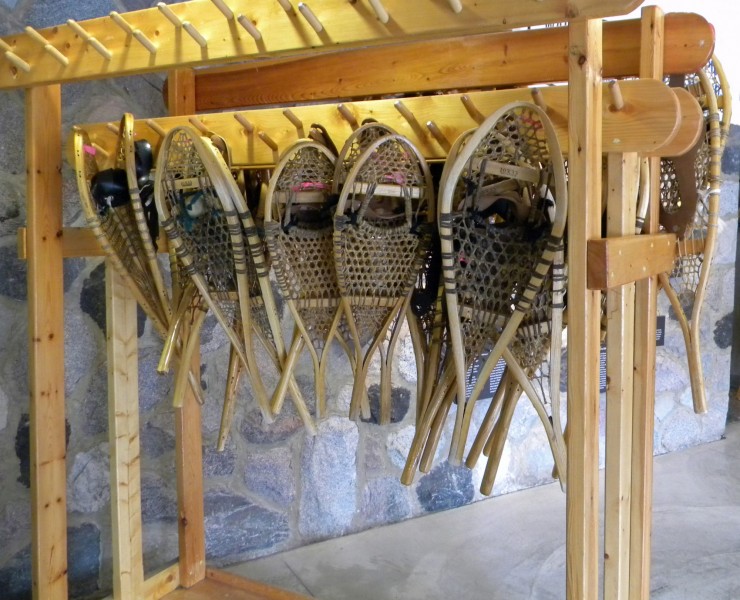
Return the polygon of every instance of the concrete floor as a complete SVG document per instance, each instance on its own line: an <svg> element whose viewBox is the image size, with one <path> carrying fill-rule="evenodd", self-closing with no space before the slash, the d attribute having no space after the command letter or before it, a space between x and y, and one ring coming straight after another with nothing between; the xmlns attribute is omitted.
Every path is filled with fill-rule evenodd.
<svg viewBox="0 0 740 600"><path fill-rule="evenodd" d="M327 541L229 568L244 576L325 600L413 599L559 600L565 597L565 496L555 484L478 502L469 506ZM651 599L656 600L740 600L740 423L729 424L725 440L656 458L655 465L655 489Z"/></svg>

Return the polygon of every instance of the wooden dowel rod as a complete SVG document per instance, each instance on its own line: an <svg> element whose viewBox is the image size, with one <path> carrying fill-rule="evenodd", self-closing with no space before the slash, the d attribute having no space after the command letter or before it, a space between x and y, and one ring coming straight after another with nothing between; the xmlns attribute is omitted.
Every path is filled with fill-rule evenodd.
<svg viewBox="0 0 740 600"><path fill-rule="evenodd" d="M228 20L232 20L234 17L234 13L226 4L223 0L211 0L214 4L224 16Z"/></svg>
<svg viewBox="0 0 740 600"><path fill-rule="evenodd" d="M302 15L315 31L317 33L321 33L324 29L322 24L316 16L311 10L308 5L302 2L298 2L298 7L299 11Z"/></svg>
<svg viewBox="0 0 740 600"><path fill-rule="evenodd" d="M450 5L452 9L455 13L460 13L462 10L462 4L461 0L448 0Z"/></svg>
<svg viewBox="0 0 740 600"><path fill-rule="evenodd" d="M106 123L106 128L117 135L119 132L119 127L115 124L111 122L107 122L109 123Z"/></svg>
<svg viewBox="0 0 740 600"><path fill-rule="evenodd" d="M166 135L166 131L157 123L151 119L147 119L146 122L147 126L157 133L160 137L164 138Z"/></svg>
<svg viewBox="0 0 740 600"><path fill-rule="evenodd" d="M478 110L474 103L468 95L464 94L460 99L471 118L479 124L485 120L485 116Z"/></svg>
<svg viewBox="0 0 740 600"><path fill-rule="evenodd" d="M139 29L135 29L133 32L133 37L152 54L156 54L157 48L153 42Z"/></svg>
<svg viewBox="0 0 740 600"><path fill-rule="evenodd" d="M369 0L369 2L378 19L381 23L386 24L389 20L389 15L387 11L380 0Z"/></svg>
<svg viewBox="0 0 740 600"><path fill-rule="evenodd" d="M547 112L547 105L545 102L541 92L539 88L532 88L531 92L532 98L534 103L543 110Z"/></svg>
<svg viewBox="0 0 740 600"><path fill-rule="evenodd" d="M92 145L96 152L98 152L106 158L109 158L110 155L109 152L99 145L93 142Z"/></svg>
<svg viewBox="0 0 740 600"><path fill-rule="evenodd" d="M295 127L300 131L304 130L303 129L303 122L289 109L287 108L283 110L283 114L291 123Z"/></svg>
<svg viewBox="0 0 740 600"><path fill-rule="evenodd" d="M45 51L61 64L64 66L68 66L69 62L68 58L62 54L59 50L48 42L40 33L30 26L26 26L25 29L26 33L33 39L42 45Z"/></svg>
<svg viewBox="0 0 740 600"><path fill-rule="evenodd" d="M211 132L209 130L197 117L193 116L188 118L188 120L201 134L206 135L210 135Z"/></svg>
<svg viewBox="0 0 740 600"><path fill-rule="evenodd" d="M259 131L257 135L273 152L278 152L279 148L276 142L271 138L270 138L268 134L263 131Z"/></svg>
<svg viewBox="0 0 740 600"><path fill-rule="evenodd" d="M262 36L260 32L249 18L241 14L237 16L237 20L242 27L252 36L255 41L258 41L262 39Z"/></svg>
<svg viewBox="0 0 740 600"><path fill-rule="evenodd" d="M115 24L123 30L126 34L131 35L133 34L133 27L126 21L124 17L120 15L117 11L110 11L109 15Z"/></svg>
<svg viewBox="0 0 740 600"><path fill-rule="evenodd" d="M185 30L202 48L206 48L208 43L205 37L188 21L183 21L182 26Z"/></svg>
<svg viewBox="0 0 740 600"><path fill-rule="evenodd" d="M4 55L7 60L16 67L21 70L27 73L31 72L31 67L29 63L28 63L22 59L16 54L11 50L5 50Z"/></svg>
<svg viewBox="0 0 740 600"><path fill-rule="evenodd" d="M437 142L447 151L451 148L451 144L444 134L439 128L434 121L429 120L426 124L427 127Z"/></svg>
<svg viewBox="0 0 740 600"><path fill-rule="evenodd" d="M613 108L618 111L624 109L624 102L620 87L618 81L613 81L609 83L608 88L611 96L612 104Z"/></svg>
<svg viewBox="0 0 740 600"><path fill-rule="evenodd" d="M290 14L294 14L295 12L290 1L291 0L277 0L280 5L285 11L286 13Z"/></svg>
<svg viewBox="0 0 740 600"><path fill-rule="evenodd" d="M68 19L67 23L81 39L92 46L94 50L100 54L105 60L110 61L112 58L112 53L96 38L88 33L88 32L73 19Z"/></svg>
<svg viewBox="0 0 740 600"><path fill-rule="evenodd" d="M416 121L415 117L411 111L406 106L400 99L394 103L394 106L398 111L410 124L414 124Z"/></svg>
<svg viewBox="0 0 740 600"><path fill-rule="evenodd" d="M337 104L337 109L342 117L346 120L353 130L359 129L359 125L356 119L348 107L344 104Z"/></svg>
<svg viewBox="0 0 740 600"><path fill-rule="evenodd" d="M252 123L242 115L237 113L233 116L242 126L249 134L253 133L254 127Z"/></svg>
<svg viewBox="0 0 740 600"><path fill-rule="evenodd" d="M170 7L163 2L158 2L157 7L164 16L176 27L182 27L183 24L180 18L172 11Z"/></svg>

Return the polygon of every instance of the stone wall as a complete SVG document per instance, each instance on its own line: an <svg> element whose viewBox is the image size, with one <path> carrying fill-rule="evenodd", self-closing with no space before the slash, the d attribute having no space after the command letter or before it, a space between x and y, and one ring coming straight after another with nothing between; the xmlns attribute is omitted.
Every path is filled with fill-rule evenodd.
<svg viewBox="0 0 740 600"><path fill-rule="evenodd" d="M451 432L445 430L434 469L405 488L398 480L414 430L415 369L410 341L406 337L400 346L393 379L394 412L392 425L381 427L372 420L351 423L346 417L351 391L351 375L346 360L335 348L328 385L330 416L320 424L318 437L307 437L290 403L272 426L264 424L246 386L242 386L231 436L223 454L215 451L228 355L224 336L212 318L207 319L202 340L203 383L207 399L203 412L206 528L208 554L213 564L226 564L477 501L483 466L473 471L451 466L442 459ZM101 597L111 590L110 492L108 478L104 288L103 265L100 259L65 260L65 308L70 588L73 598ZM0 104L0 340L0 483L0 596L10 599L30 598L30 494L29 490L26 266L16 258L15 231L25 223L24 180L23 95L10 91ZM737 163L724 185L720 243L704 316L703 342L710 412L701 416L693 415L680 330L669 316L665 346L659 350L655 440L657 453L718 439L723 431L727 406L737 218ZM174 433L170 397L173 377L154 374L162 344L142 317L139 332L142 475L145 568L155 570L177 558L176 490L174 478ZM125 109L142 118L163 114L160 75L65 86L63 90L65 138L72 123L117 120ZM505 493L551 481L552 462L542 428L529 402L521 401L515 415L494 493ZM146 6L141 0L105 2L86 0L49 2L0 0L0 34L18 31L27 23L38 27ZM65 166L64 224L83 224L71 170ZM297 379L307 398L313 398L312 367L302 361ZM277 375L265 364L268 389ZM665 301L661 300L661 313L670 315ZM378 371L373 369L369 381L377 383ZM284 324L286 338L291 326L286 316ZM476 423L486 407L477 407ZM377 386L369 394L377 401Z"/></svg>

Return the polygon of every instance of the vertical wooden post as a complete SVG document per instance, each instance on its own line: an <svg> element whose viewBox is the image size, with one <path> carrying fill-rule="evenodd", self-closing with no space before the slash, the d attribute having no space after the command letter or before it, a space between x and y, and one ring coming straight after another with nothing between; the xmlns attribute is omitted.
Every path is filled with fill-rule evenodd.
<svg viewBox="0 0 740 600"><path fill-rule="evenodd" d="M655 391L655 351L658 284L655 276L636 283L635 341L634 356L635 364L634 381L633 442L631 532L630 596L631 600L648 599L650 595L650 576L652 508L654 415ZM640 77L662 79L663 55L663 13L658 7L645 7L642 12ZM660 186L659 182L660 160L654 157L650 162L650 203L646 223L646 232L655 233L659 228L658 222Z"/></svg>
<svg viewBox="0 0 740 600"><path fill-rule="evenodd" d="M630 502L632 441L634 310L635 283L631 283L606 291L607 337L606 451L604 524L604 600L627 600L629 596ZM635 233L636 203L639 173L639 159L635 153L608 155L607 236L621 236Z"/></svg>
<svg viewBox="0 0 740 600"><path fill-rule="evenodd" d="M68 596L67 585L66 442L65 427L64 330L62 237L61 118L61 94L59 85L27 89L25 110L26 128L27 200L27 256L28 278L30 408L32 528L32 565L33 597L38 600L66 600Z"/></svg>
<svg viewBox="0 0 740 600"><path fill-rule="evenodd" d="M600 215L602 140L601 125L602 105L601 90L602 22L597 20L571 22L569 28L569 211L568 218L569 238L568 249L569 271L568 362L568 460L566 580L566 597L570 600L594 599L598 597L599 451L599 334L600 292L587 290L587 240L600 238Z"/></svg>
<svg viewBox="0 0 740 600"><path fill-rule="evenodd" d="M175 409L177 479L179 518L179 529L180 581L182 586L190 587L205 578L205 538L203 493L201 411L198 403L188 386L182 407ZM170 72L168 80L168 109L171 115L195 114L195 81L194 72L190 69L179 69ZM192 361L191 370L197 381L200 375L200 352L196 351Z"/></svg>
<svg viewBox="0 0 740 600"><path fill-rule="evenodd" d="M110 474L112 520L113 596L115 600L139 599L143 582L143 563L141 509L138 374L138 356L136 303L130 291L110 262L106 262L106 324L108 367Z"/></svg>

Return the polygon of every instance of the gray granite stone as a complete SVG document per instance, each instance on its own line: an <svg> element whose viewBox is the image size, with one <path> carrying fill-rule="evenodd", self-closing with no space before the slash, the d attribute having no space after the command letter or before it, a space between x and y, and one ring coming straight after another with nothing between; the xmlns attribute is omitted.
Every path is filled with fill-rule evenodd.
<svg viewBox="0 0 740 600"><path fill-rule="evenodd" d="M139 354L138 380L139 386L139 406L142 413L147 413L157 405L167 406L171 404L171 396L174 379L174 367L168 374L161 374L156 371L162 349L160 345L150 348L142 349Z"/></svg>
<svg viewBox="0 0 740 600"><path fill-rule="evenodd" d="M19 475L17 481L26 487L30 489L30 425L28 413L23 413L20 417L16 431L15 442L15 454L19 461ZM66 444L69 444L71 429L69 421L65 419L65 426Z"/></svg>
<svg viewBox="0 0 740 600"><path fill-rule="evenodd" d="M404 467L414 436L415 430L414 426L407 426L397 431L388 434L386 445L388 455L393 465L401 469Z"/></svg>
<svg viewBox="0 0 740 600"><path fill-rule="evenodd" d="M740 126L732 123L729 136L722 158L722 172L726 174L735 174L736 177L740 170Z"/></svg>
<svg viewBox="0 0 740 600"><path fill-rule="evenodd" d="M379 474L383 472L385 468L385 451L383 442L375 436L365 435L362 440L363 450L364 466L366 474Z"/></svg>
<svg viewBox="0 0 740 600"><path fill-rule="evenodd" d="M244 473L245 483L250 492L280 507L288 507L293 503L296 493L295 474L293 464L293 454L290 447L282 446L268 450L251 452L247 460Z"/></svg>
<svg viewBox="0 0 740 600"><path fill-rule="evenodd" d="M423 509L428 512L433 512L450 509L464 505L472 501L474 496L474 490L472 482L472 476L470 470L463 466L455 467L447 462L443 462L419 480L416 491L419 502Z"/></svg>
<svg viewBox="0 0 740 600"><path fill-rule="evenodd" d="M69 510L73 512L88 513L94 513L108 506L110 498L108 442L106 442L88 451L79 453L74 458L68 483L68 494Z"/></svg>
<svg viewBox="0 0 740 600"><path fill-rule="evenodd" d="M92 523L85 523L77 527L68 528L68 556L73 558L69 560L69 591L71 597L76 598L89 596L99 591L99 575L101 559L101 534L98 526Z"/></svg>
<svg viewBox="0 0 740 600"><path fill-rule="evenodd" d="M207 478L228 476L234 473L237 456L232 444L227 444L226 448L221 452L217 451L214 447L210 446L204 447L203 454L203 464L204 476Z"/></svg>
<svg viewBox="0 0 740 600"><path fill-rule="evenodd" d="M30 4L29 10L25 16L27 23L37 28L51 27L64 23L70 18L82 20L106 16L116 7L110 2L105 0L100 1L94 0L58 0L54 2L37 2Z"/></svg>
<svg viewBox="0 0 740 600"><path fill-rule="evenodd" d="M176 494L174 490L165 480L158 476L151 473L142 473L141 482L142 516L142 521L146 524L156 521L172 522L177 520L178 511Z"/></svg>
<svg viewBox="0 0 740 600"><path fill-rule="evenodd" d="M656 393L681 391L690 385L687 369L685 361L685 356L676 356L662 348L658 348L656 355Z"/></svg>
<svg viewBox="0 0 740 600"><path fill-rule="evenodd" d="M398 343L395 359L399 374L404 380L410 383L417 383L418 375L415 353L411 336L408 333L407 326L405 325Z"/></svg>
<svg viewBox="0 0 740 600"><path fill-rule="evenodd" d="M150 423L145 423L140 429L140 446L142 456L147 459L155 459L175 449L175 438L171 433L160 428Z"/></svg>
<svg viewBox="0 0 740 600"><path fill-rule="evenodd" d="M0 246L0 272L3 276L0 280L0 294L16 300L25 300L27 296L26 262L17 258L17 249L14 243L13 245Z"/></svg>
<svg viewBox="0 0 740 600"><path fill-rule="evenodd" d="M2 387L0 387L0 433L7 427L8 421L8 414L9 398L8 396Z"/></svg>
<svg viewBox="0 0 740 600"><path fill-rule="evenodd" d="M720 319L715 322L713 334L715 344L721 349L729 349L732 343L734 313L730 312Z"/></svg>
<svg viewBox="0 0 740 600"><path fill-rule="evenodd" d="M14 554L10 559L0 566L0 588L3 592L3 600L30 600L32 596L31 593L32 586L31 573L31 550L29 546Z"/></svg>
<svg viewBox="0 0 740 600"><path fill-rule="evenodd" d="M303 425L301 419L294 415L283 413L277 417L273 423L269 424L265 423L258 408L252 408L246 412L246 414L239 427L239 432L247 442L259 444L271 444L284 441L302 429Z"/></svg>
<svg viewBox="0 0 740 600"><path fill-rule="evenodd" d="M25 202L25 182L22 176L14 174L9 174L10 168L6 167L0 173L0 236L10 238L16 234L18 228L26 225ZM0 159L0 166L9 160L6 156ZM14 128L4 126L3 131L7 131ZM0 123L2 123L2 111L0 107ZM4 144L0 141L0 150ZM17 155L14 159L18 159Z"/></svg>
<svg viewBox="0 0 740 600"><path fill-rule="evenodd" d="M308 541L347 533L350 529L356 509L357 450L359 436L356 424L344 418L332 417L319 424L317 436L307 438L303 449L301 469L302 480L298 528L302 536Z"/></svg>
<svg viewBox="0 0 740 600"><path fill-rule="evenodd" d="M411 394L406 388L392 386L391 391L391 396L390 400L391 408L391 423L398 423L404 420L410 405ZM368 388L368 398L370 406L371 415L369 419L362 419L362 421L368 423L379 424L380 414L380 385L374 384Z"/></svg>
<svg viewBox="0 0 740 600"><path fill-rule="evenodd" d="M701 421L699 417L692 412L689 408L682 406L677 406L675 410L664 420L660 438L660 449L664 452L671 452L695 445L700 438L701 434Z"/></svg>
<svg viewBox="0 0 740 600"><path fill-rule="evenodd" d="M363 491L361 512L364 518L364 524L371 527L401 521L411 516L411 507L408 495L408 488L404 487L396 477L381 477L368 481Z"/></svg>
<svg viewBox="0 0 740 600"><path fill-rule="evenodd" d="M256 556L278 549L290 536L288 520L285 514L267 509L229 491L224 490L208 492L204 499L206 530L206 552L210 559L220 559L245 555Z"/></svg>
<svg viewBox="0 0 740 600"><path fill-rule="evenodd" d="M106 333L105 282L105 264L102 262L93 269L83 283L80 298L80 309L91 317L103 333ZM142 336L144 332L145 322L146 318L141 308L137 306L137 333L138 337Z"/></svg>
<svg viewBox="0 0 740 600"><path fill-rule="evenodd" d="M87 365L91 371L86 379L86 388L81 403L81 410L78 416L82 419L81 428L87 435L94 436L108 431L108 408L107 362L99 362L93 366Z"/></svg>

